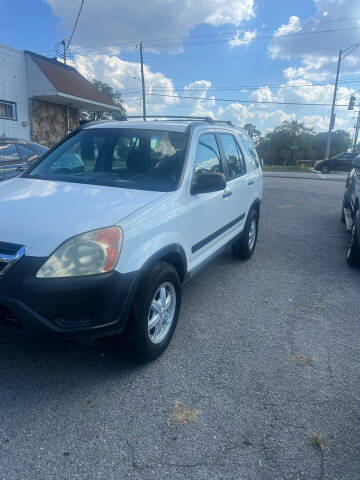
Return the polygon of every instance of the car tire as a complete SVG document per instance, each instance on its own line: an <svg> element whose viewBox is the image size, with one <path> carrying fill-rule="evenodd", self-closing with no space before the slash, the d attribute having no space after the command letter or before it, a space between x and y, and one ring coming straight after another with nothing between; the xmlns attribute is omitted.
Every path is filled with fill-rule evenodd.
<svg viewBox="0 0 360 480"><path fill-rule="evenodd" d="M132 329L132 337L136 347L137 357L142 361L149 361L153 360L162 354L169 344L174 333L178 321L181 304L182 292L181 282L177 271L171 264L164 262L158 262L143 278L136 292L133 308Z"/></svg>
<svg viewBox="0 0 360 480"><path fill-rule="evenodd" d="M330 172L330 168L329 167L325 165L326 166L322 166L321 169L321 173L326 174L328 174Z"/></svg>
<svg viewBox="0 0 360 480"><path fill-rule="evenodd" d="M259 217L257 211L254 209L252 209L249 214L246 221L244 229L240 237L233 243L231 247L233 256L239 259L247 259L251 257L254 252L256 246L258 233L258 229Z"/></svg>
<svg viewBox="0 0 360 480"><path fill-rule="evenodd" d="M360 253L359 249L358 230L358 215L356 215L352 228L350 235L347 254L346 258L348 265L352 267L356 267L360 265Z"/></svg>

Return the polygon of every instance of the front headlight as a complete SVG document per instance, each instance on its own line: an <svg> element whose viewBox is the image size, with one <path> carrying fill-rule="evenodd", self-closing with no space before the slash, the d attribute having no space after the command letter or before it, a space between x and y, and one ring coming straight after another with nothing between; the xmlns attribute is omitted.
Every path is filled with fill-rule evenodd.
<svg viewBox="0 0 360 480"><path fill-rule="evenodd" d="M36 278L73 277L99 274L111 271L115 266L119 257L123 240L123 235L122 230L118 227L114 226L96 230L78 235L71 238L58 247L55 251L42 266L36 274Z"/></svg>

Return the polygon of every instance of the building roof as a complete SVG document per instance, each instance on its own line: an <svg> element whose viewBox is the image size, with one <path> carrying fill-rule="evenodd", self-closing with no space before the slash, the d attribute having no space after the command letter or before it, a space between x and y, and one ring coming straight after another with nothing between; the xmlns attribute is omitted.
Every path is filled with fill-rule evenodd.
<svg viewBox="0 0 360 480"><path fill-rule="evenodd" d="M78 98L85 99L104 105L108 105L110 108L115 110L119 108L109 97L99 90L73 67L60 62L55 58L50 58L28 51L24 51L34 62L52 85L56 91Z"/></svg>

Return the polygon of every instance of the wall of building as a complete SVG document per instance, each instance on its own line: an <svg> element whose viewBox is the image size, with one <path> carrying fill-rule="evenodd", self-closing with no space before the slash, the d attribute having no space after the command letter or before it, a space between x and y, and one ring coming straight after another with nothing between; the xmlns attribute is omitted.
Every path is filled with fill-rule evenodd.
<svg viewBox="0 0 360 480"><path fill-rule="evenodd" d="M0 100L12 102L16 103L17 119L15 120L0 119L0 137L5 136L21 138L26 140L30 140L30 130L28 108L28 95L25 57L24 53L4 46L0 45Z"/></svg>
<svg viewBox="0 0 360 480"><path fill-rule="evenodd" d="M31 134L32 140L40 144L50 147L54 145L58 141L67 133L66 106L35 99L30 99L30 112ZM70 130L76 129L79 125L79 110L69 106L69 124Z"/></svg>

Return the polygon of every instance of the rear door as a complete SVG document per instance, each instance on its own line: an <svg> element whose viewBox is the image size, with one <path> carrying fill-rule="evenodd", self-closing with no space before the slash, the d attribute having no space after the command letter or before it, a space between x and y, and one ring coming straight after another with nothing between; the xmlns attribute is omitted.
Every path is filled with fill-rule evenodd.
<svg viewBox="0 0 360 480"><path fill-rule="evenodd" d="M237 138L239 139L241 149L244 154L246 161L247 172L246 176L248 187L249 185L248 199L249 203L248 208L250 207L254 200L262 198L263 186L262 174L258 157L256 150L249 136L245 134L239 134Z"/></svg>
<svg viewBox="0 0 360 480"><path fill-rule="evenodd" d="M246 164L245 158L234 135L230 133L221 133L217 135L222 152L222 155L226 163L226 171L227 189L230 195L228 201L228 208L231 210L233 226L232 230L234 236L241 231L245 223L250 197L250 187L248 183Z"/></svg>

